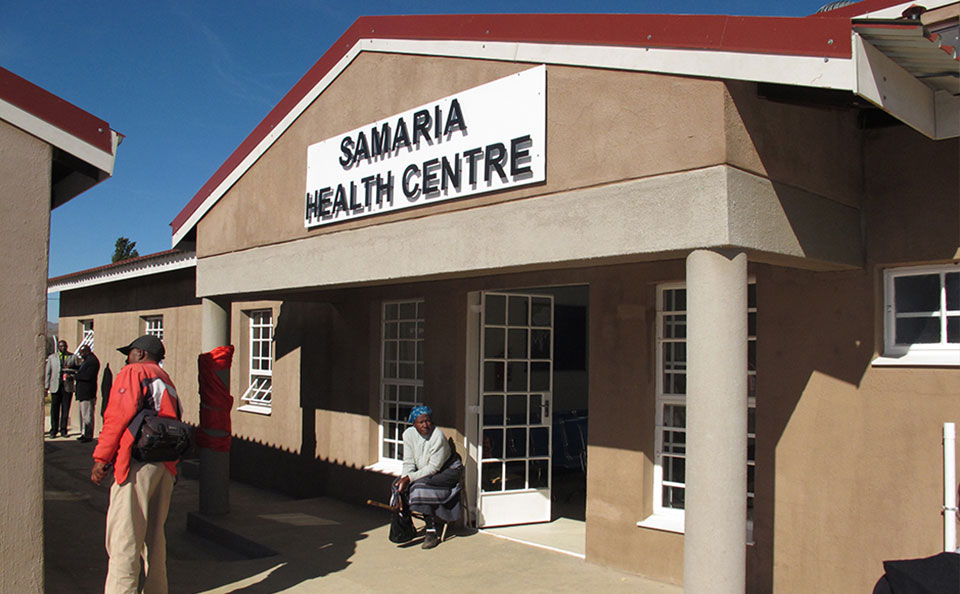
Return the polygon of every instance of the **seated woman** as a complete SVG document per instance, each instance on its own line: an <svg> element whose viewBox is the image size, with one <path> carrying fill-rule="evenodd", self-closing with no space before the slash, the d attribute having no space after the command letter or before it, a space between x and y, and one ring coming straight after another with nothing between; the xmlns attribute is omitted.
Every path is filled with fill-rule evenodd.
<svg viewBox="0 0 960 594"><path fill-rule="evenodd" d="M427 406L417 406L411 411L408 421L414 425L403 432L403 463L401 477L394 481L391 496L391 505L396 511L407 510L422 514L426 525L426 533L422 548L429 549L436 547L439 543L438 531L445 522L455 522L460 516L459 496L462 461L441 431L432 425L432 409Z"/></svg>

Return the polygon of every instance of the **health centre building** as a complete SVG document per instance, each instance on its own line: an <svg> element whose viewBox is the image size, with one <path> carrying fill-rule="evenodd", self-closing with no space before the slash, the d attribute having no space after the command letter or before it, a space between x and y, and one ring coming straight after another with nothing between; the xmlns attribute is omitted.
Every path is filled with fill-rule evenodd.
<svg viewBox="0 0 960 594"><path fill-rule="evenodd" d="M344 33L231 155L173 221L173 252L50 280L61 293L61 334L163 328L181 378L191 376L195 355L224 343L237 346L229 384L235 399L231 475L300 495L382 500L402 458L402 434L410 408L425 402L464 458L467 516L479 528L570 520L582 526L585 561L631 571L695 591L866 592L882 573L882 560L932 555L942 548L942 425L960 419L960 69L956 51L960 2L933 1L922 10L891 0L863 0L801 18L653 15L508 15L364 17ZM184 388L183 400L196 419L197 395Z"/></svg>

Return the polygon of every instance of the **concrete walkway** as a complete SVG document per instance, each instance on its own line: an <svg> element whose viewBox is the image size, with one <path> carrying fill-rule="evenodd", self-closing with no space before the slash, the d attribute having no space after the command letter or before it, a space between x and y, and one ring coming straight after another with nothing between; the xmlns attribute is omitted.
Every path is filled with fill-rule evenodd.
<svg viewBox="0 0 960 594"><path fill-rule="evenodd" d="M198 481L183 475L176 486L167 526L170 593L273 593L277 592L396 593L432 591L465 593L533 592L628 592L638 594L680 594L683 589L589 564L577 558L509 541L484 533L454 533L435 550L421 551L419 539L406 546L396 546L387 540L389 514L375 508L351 505L328 498L297 500L235 482L230 485L231 513L218 518L197 515ZM83 444L70 437L45 441L45 570L46 592L80 594L102 592L107 560L103 545L108 488L94 486L89 480L93 444ZM187 530L188 518L195 530Z"/></svg>

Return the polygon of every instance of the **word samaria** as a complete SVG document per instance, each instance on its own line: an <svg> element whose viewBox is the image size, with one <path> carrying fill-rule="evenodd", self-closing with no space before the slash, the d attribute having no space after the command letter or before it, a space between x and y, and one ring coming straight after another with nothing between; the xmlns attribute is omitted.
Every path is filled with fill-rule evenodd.
<svg viewBox="0 0 960 594"><path fill-rule="evenodd" d="M435 105L433 116L426 108L413 113L412 137L405 118L400 116L394 126L392 134L390 122L384 122L379 129L375 126L371 128L369 142L364 131L359 131L355 140L348 135L341 140L340 147L342 154L338 161L345 170L362 160L368 161L388 157L391 153L395 154L402 148L410 149L420 144L421 138L431 144L434 138L438 141L444 136L448 136L458 130L465 134L467 129L460 104L457 99L453 99L447 114L446 123L443 122L443 112L440 105ZM431 139L431 127L435 128Z"/></svg>

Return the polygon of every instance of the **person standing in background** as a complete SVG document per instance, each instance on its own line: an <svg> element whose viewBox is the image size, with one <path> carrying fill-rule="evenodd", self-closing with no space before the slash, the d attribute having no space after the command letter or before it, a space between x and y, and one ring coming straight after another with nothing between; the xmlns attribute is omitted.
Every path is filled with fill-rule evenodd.
<svg viewBox="0 0 960 594"><path fill-rule="evenodd" d="M113 381L113 374L108 362L104 369L101 380L101 408L100 413L101 417L103 419L109 399L109 395Z"/></svg>
<svg viewBox="0 0 960 594"><path fill-rule="evenodd" d="M82 361L75 375L76 398L80 412L81 435L76 440L83 442L93 441L95 405L97 386L97 379L100 368L100 361L87 344L78 349L78 354Z"/></svg>
<svg viewBox="0 0 960 594"><path fill-rule="evenodd" d="M51 408L50 412L51 418L50 433L50 437L56 437L59 420L59 401L58 401L56 417L54 417L54 406L55 394L60 394L60 370L61 366L60 359L60 354L57 349L57 344L55 340L52 343L48 342L48 355L45 362L44 381L44 386L46 391L51 397Z"/></svg>
<svg viewBox="0 0 960 594"><path fill-rule="evenodd" d="M75 373L79 365L79 358L68 350L67 341L59 340L57 350L47 361L47 369L49 374L53 366L57 366L57 382L47 381L51 397L50 422L50 438L57 437L58 433L63 437L67 436L68 430L70 405L75 388ZM58 389L53 391L54 383ZM50 360L55 357L55 361Z"/></svg>

